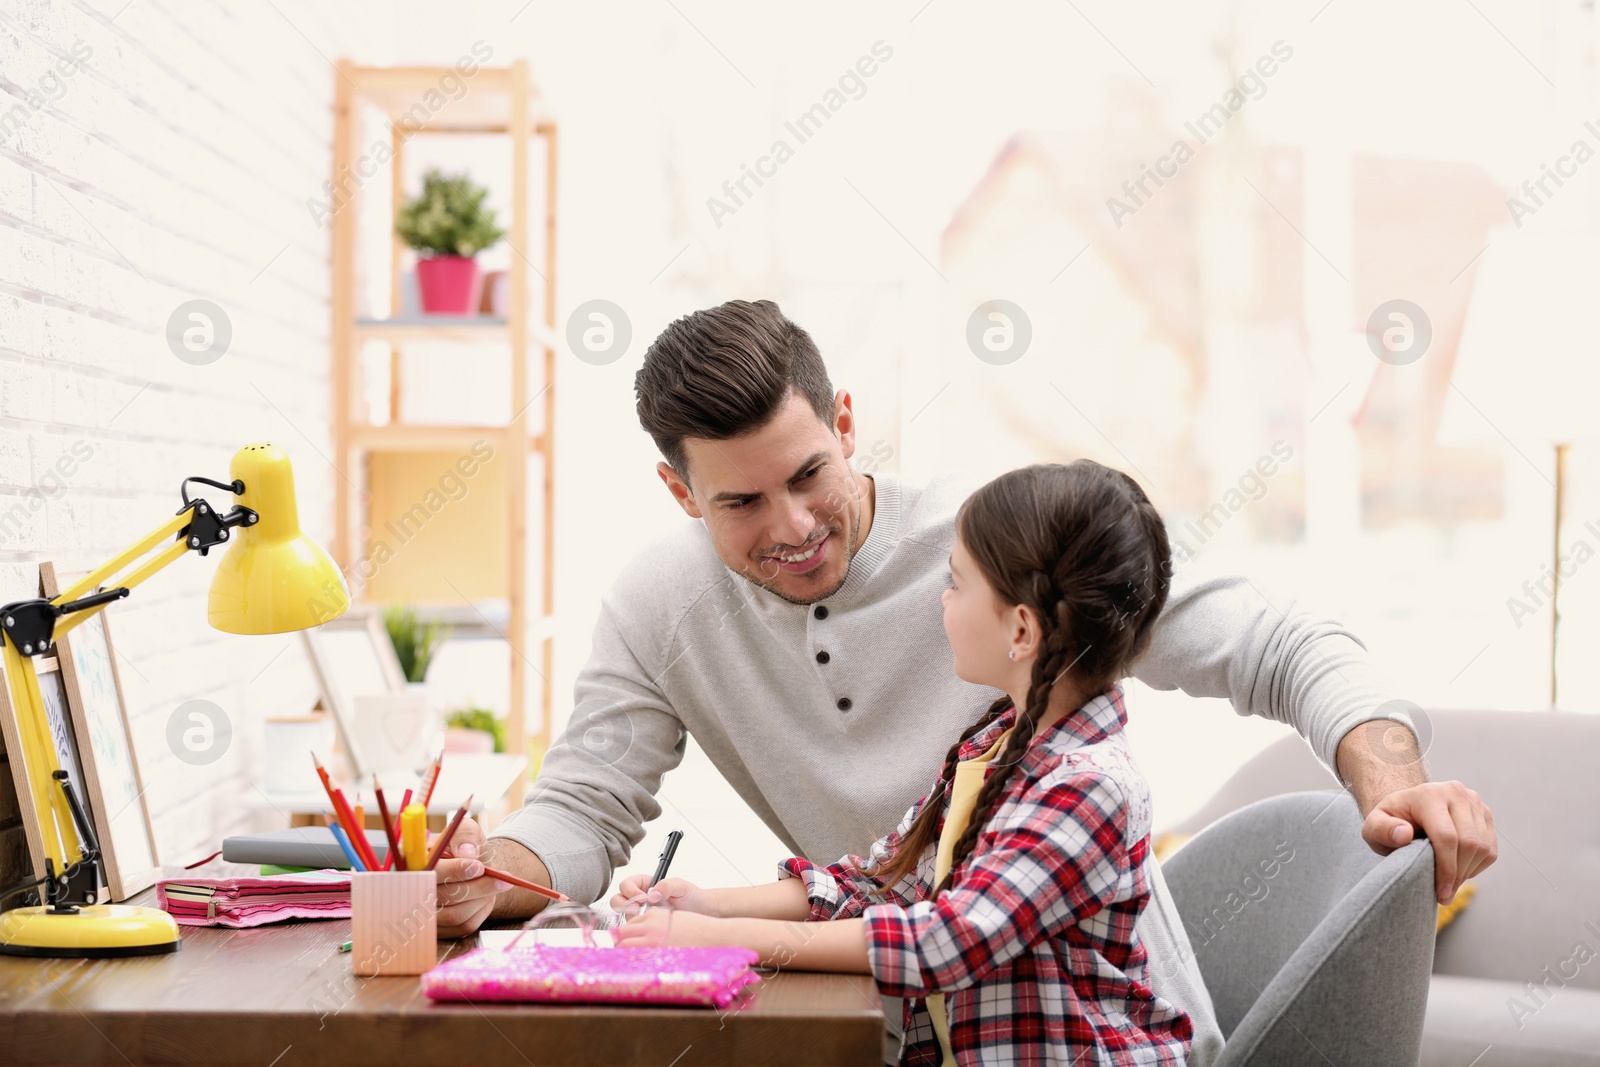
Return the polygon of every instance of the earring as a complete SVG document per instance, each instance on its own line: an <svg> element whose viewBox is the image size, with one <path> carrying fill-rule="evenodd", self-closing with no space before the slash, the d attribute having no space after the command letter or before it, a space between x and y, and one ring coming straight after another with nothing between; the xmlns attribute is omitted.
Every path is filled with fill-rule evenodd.
<svg viewBox="0 0 1600 1067"><path fill-rule="evenodd" d="M1016 655L1015 650L1009 650L1008 653L1008 658L1015 661Z"/></svg>

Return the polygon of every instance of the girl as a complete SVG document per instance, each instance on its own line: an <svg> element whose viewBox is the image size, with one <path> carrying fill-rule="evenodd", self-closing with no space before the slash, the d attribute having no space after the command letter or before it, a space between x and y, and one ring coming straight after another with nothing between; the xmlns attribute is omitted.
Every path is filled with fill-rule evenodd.
<svg viewBox="0 0 1600 1067"><path fill-rule="evenodd" d="M950 749L934 787L864 859L852 855L824 868L799 857L785 862L777 884L710 890L670 877L648 892L672 908L648 912L615 931L620 944L743 944L759 953L764 965L873 974L883 994L908 999L900 1063L948 1067L982 1064L1183 1064L1193 1032L1188 1016L1155 995L1145 981L1146 954L1133 926L1148 899L1150 796L1124 740L1125 709L1118 681L1146 644L1169 591L1170 551L1163 521L1133 478L1090 461L1013 470L980 488L959 509L943 616L958 677L1006 692ZM647 877L625 879L614 905L646 895Z"/></svg>

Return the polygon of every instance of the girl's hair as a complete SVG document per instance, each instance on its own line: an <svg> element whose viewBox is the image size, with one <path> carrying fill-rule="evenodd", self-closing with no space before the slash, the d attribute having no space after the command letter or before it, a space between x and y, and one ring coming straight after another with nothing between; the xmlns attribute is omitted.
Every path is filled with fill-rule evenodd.
<svg viewBox="0 0 1600 1067"><path fill-rule="evenodd" d="M956 843L951 869L931 895L947 890L953 873L971 853L1046 710L1053 684L1069 672L1087 696L1101 695L1125 675L1130 664L1147 646L1153 625L1166 603L1171 579L1170 548L1164 522L1137 482L1126 474L1083 458L1070 464L1038 464L1009 472L984 485L963 503L956 518L958 536L998 597L1008 606L1027 605L1038 617L1043 631L1027 699L1002 751L995 755L965 831ZM937 842L942 804L928 803L893 852L878 868L865 872L889 886L915 871L922 855ZM1011 699L1002 696L949 748L938 783L952 779L962 745L1006 710Z"/></svg>

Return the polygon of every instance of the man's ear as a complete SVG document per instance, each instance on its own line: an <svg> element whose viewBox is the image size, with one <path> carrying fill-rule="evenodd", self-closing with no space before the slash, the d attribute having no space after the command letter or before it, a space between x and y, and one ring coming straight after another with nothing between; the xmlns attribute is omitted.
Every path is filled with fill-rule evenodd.
<svg viewBox="0 0 1600 1067"><path fill-rule="evenodd" d="M658 461L656 471L679 506L692 518L702 518L703 516L694 499L690 487L668 463Z"/></svg>
<svg viewBox="0 0 1600 1067"><path fill-rule="evenodd" d="M841 389L836 392L834 418L834 430L841 443L843 457L847 460L853 456L856 443L856 429L850 395L847 390Z"/></svg>

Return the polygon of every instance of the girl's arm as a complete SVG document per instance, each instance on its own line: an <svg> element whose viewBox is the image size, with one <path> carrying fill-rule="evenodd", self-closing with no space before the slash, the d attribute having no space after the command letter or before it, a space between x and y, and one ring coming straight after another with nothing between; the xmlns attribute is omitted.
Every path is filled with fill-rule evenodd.
<svg viewBox="0 0 1600 1067"><path fill-rule="evenodd" d="M676 909L722 918L745 917L780 920L835 920L858 917L868 905L879 902L907 904L924 897L930 886L934 863L933 850L929 849L916 870L891 886L885 886L859 869L880 865L891 856L925 804L943 800L942 783L912 806L896 830L873 844L866 859L851 855L825 867L797 856L781 863L782 877L773 884L707 890L681 878L668 878L649 888L647 875L635 874L622 881L610 904L617 909L641 897L668 903Z"/></svg>
<svg viewBox="0 0 1600 1067"><path fill-rule="evenodd" d="M791 921L760 918L721 918L694 912L655 909L613 931L618 946L674 945L679 946L739 946L756 951L761 966L782 969L872 974L867 947L866 923L860 919L819 922Z"/></svg>
<svg viewBox="0 0 1600 1067"><path fill-rule="evenodd" d="M707 914L720 917L745 917L757 920L789 920L800 922L808 918L811 910L804 883L796 878L785 878L777 882L754 886L710 889L703 891L708 908Z"/></svg>
<svg viewBox="0 0 1600 1067"><path fill-rule="evenodd" d="M853 919L822 923L779 921L768 919L727 919L727 931L738 944L758 952L761 966L799 970L870 974L871 970L867 948L864 919Z"/></svg>

